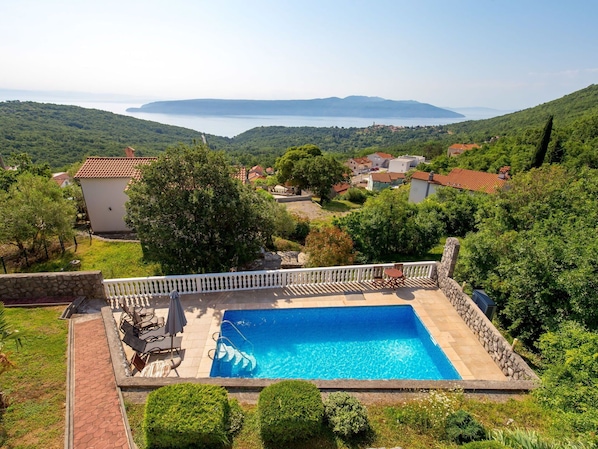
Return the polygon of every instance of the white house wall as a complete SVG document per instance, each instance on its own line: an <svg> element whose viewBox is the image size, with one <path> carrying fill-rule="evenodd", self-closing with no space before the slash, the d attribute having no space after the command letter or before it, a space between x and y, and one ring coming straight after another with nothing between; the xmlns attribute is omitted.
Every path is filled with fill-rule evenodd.
<svg viewBox="0 0 598 449"><path fill-rule="evenodd" d="M92 230L96 233L130 231L123 220L126 213L125 204L128 199L125 190L130 180L129 178L84 179L80 179L83 193L87 208Z"/></svg>
<svg viewBox="0 0 598 449"><path fill-rule="evenodd" d="M414 203L418 203L424 200L428 196L436 192L438 185L421 180L416 179L412 179L410 185L409 202Z"/></svg>

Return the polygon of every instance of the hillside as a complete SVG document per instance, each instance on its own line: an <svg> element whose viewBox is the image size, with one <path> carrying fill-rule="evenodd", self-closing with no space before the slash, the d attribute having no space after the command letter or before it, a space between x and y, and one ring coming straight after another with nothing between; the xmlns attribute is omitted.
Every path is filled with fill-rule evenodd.
<svg viewBox="0 0 598 449"><path fill-rule="evenodd" d="M27 152L34 162L48 162L53 169L63 168L88 156L123 156L123 149L128 146L135 148L138 156L149 156L158 154L168 146L181 142L190 143L195 139L201 141L201 133L181 127L176 127L102 111L78 107L30 102L9 101L0 103L0 154L6 158L13 153ZM207 136L213 142L225 142L226 138Z"/></svg>
<svg viewBox="0 0 598 449"><path fill-rule="evenodd" d="M413 118L452 118L465 117L461 114L428 104L415 101L394 101L376 97L350 96L345 98L332 97L328 98L303 100L239 100L217 99L200 99L152 102L143 105L139 108L128 108L128 112L194 115L225 116L293 116L340 117L355 117L378 118L390 117Z"/></svg>
<svg viewBox="0 0 598 449"><path fill-rule="evenodd" d="M590 85L588 87L572 93L555 100L530 108L520 111L489 119L482 120L461 122L456 124L447 125L444 127L454 133L483 134L489 136L511 134L527 128L542 127L549 115L553 115L555 127L570 127L578 120L586 117L598 115L598 85Z"/></svg>

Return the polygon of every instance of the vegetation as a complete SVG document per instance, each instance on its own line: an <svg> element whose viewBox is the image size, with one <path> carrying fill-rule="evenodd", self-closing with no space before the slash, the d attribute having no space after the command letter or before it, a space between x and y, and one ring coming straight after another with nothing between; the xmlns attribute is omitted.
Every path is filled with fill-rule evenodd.
<svg viewBox="0 0 598 449"><path fill-rule="evenodd" d="M229 421L230 408L226 390L220 386L187 383L165 386L151 392L147 399L143 426L148 447L155 448L175 448L188 449L200 447L208 449L225 447L229 442Z"/></svg>
<svg viewBox="0 0 598 449"><path fill-rule="evenodd" d="M598 297L596 285L598 241L596 237L596 224L598 220L598 171L586 168L574 173L562 167L547 165L518 175L509 183L510 188L488 198L478 213L478 232L465 237L455 276L461 282L466 281L470 286L484 288L497 304L499 309L498 319L505 329L529 345L533 345L543 333L557 330L560 324L572 319L594 331L598 330L598 312L595 307Z"/></svg>
<svg viewBox="0 0 598 449"><path fill-rule="evenodd" d="M408 189L385 189L376 196L368 198L362 208L348 215L334 220L335 225L346 231L354 241L356 249L359 253L358 260L368 263L399 259L406 255L421 255L430 250L438 241L443 231L443 226L438 212L432 208L428 209L408 202Z"/></svg>
<svg viewBox="0 0 598 449"><path fill-rule="evenodd" d="M315 228L308 234L305 244L305 251L309 257L307 264L308 267L322 267L342 265L350 265L354 262L355 256L353 246L353 242L348 234L336 227L330 226L326 226L321 228Z"/></svg>
<svg viewBox="0 0 598 449"><path fill-rule="evenodd" d="M59 319L64 307L49 307L47 308L8 308L4 311L6 320L14 329L18 329L23 345L17 350L11 348L12 344L5 346L5 350L10 351L10 358L16 367L0 375L0 389L3 393L8 407L1 411L0 428L0 440L7 448L32 449L42 448L59 449L64 447L65 415L66 369L67 340L68 322Z"/></svg>
<svg viewBox="0 0 598 449"><path fill-rule="evenodd" d="M14 245L22 252L28 249L34 253L39 252L42 247L46 248L53 237L72 238L76 211L75 206L72 202L63 197L60 187L50 179L28 173L23 173L17 177L15 183L10 186L7 193L0 191L0 235L0 243L9 243Z"/></svg>
<svg viewBox="0 0 598 449"><path fill-rule="evenodd" d="M329 201L330 194L332 186L343 181L345 177L345 168L331 156L326 156L322 154L319 148L313 145L307 145L300 147L292 147L287 150L284 155L277 159L276 164L278 182L283 183L288 183L300 189L307 189L313 191L316 196L320 197L322 203Z"/></svg>
<svg viewBox="0 0 598 449"><path fill-rule="evenodd" d="M265 247L270 240L274 231L273 217L268 213L267 200L232 177L231 167L222 153L213 152L201 145L191 147L182 144L171 148L150 165L141 168L142 178L131 185L128 195L126 223L135 230L141 241L146 259L158 262L166 274L180 274L210 272L222 272L254 260L261 247Z"/></svg>
<svg viewBox="0 0 598 449"><path fill-rule="evenodd" d="M329 394L324 403L324 417L333 432L341 438L351 439L364 434L370 430L370 426L365 406L355 397L345 392L334 392Z"/></svg>
<svg viewBox="0 0 598 449"><path fill-rule="evenodd" d="M266 444L270 444L276 447L283 447L292 442L308 439L317 435L321 432L324 409L319 389L313 384L305 381L295 380L289 380L272 384L261 391L258 401L258 408L261 438Z"/></svg>

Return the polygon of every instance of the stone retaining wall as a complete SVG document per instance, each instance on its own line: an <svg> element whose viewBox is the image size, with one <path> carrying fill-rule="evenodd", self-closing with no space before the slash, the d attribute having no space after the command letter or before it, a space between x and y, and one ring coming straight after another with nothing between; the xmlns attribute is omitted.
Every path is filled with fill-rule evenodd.
<svg viewBox="0 0 598 449"><path fill-rule="evenodd" d="M462 288L452 277L459 251L460 244L456 238L449 238L446 242L441 262L437 264L437 278L438 286L493 359L501 369L504 374L515 380L533 380L538 378L521 357L512 350L511 346L469 296L463 292Z"/></svg>
<svg viewBox="0 0 598 449"><path fill-rule="evenodd" d="M84 296L88 298L106 299L103 284L103 277L101 271L84 271L82 272L57 272L10 274L0 275L0 301L9 299L24 298L67 297L79 297Z"/></svg>

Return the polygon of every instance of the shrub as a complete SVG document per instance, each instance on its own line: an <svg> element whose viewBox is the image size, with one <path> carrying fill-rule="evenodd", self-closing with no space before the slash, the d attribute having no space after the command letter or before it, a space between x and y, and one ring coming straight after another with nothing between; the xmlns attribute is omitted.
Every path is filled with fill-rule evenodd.
<svg viewBox="0 0 598 449"><path fill-rule="evenodd" d="M244 422L245 416L244 412L239 404L238 400L233 398L229 400L229 409L230 409L228 422L227 429L229 435L233 436L237 434L242 428Z"/></svg>
<svg viewBox="0 0 598 449"><path fill-rule="evenodd" d="M300 251L303 249L300 244L293 241L282 238L276 237L273 240L274 247L276 251Z"/></svg>
<svg viewBox="0 0 598 449"><path fill-rule="evenodd" d="M358 399L351 395L345 392L335 392L330 394L324 403L324 412L326 420L334 433L342 437L347 438L366 432L369 428L369 424L366 409Z"/></svg>
<svg viewBox="0 0 598 449"><path fill-rule="evenodd" d="M320 392L314 384L299 380L289 380L273 384L263 389L259 396L258 403L258 411L261 437L264 442L276 445L282 445L294 441L309 438L318 434L321 430L324 408Z"/></svg>
<svg viewBox="0 0 598 449"><path fill-rule="evenodd" d="M483 426L470 414L464 410L459 410L449 415L446 420L446 436L451 441L460 444L486 439L486 432Z"/></svg>
<svg viewBox="0 0 598 449"><path fill-rule="evenodd" d="M227 424L229 412L229 405L226 390L218 386L186 383L166 386L149 393L146 405L143 426L148 448L220 448L229 443Z"/></svg>
<svg viewBox="0 0 598 449"><path fill-rule="evenodd" d="M362 204L366 201L367 195L364 190L357 188L353 187L348 189L348 190L343 196L342 194L342 199L352 202L356 204Z"/></svg>

